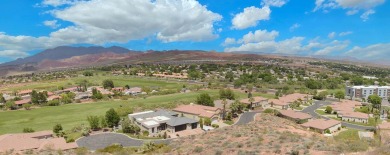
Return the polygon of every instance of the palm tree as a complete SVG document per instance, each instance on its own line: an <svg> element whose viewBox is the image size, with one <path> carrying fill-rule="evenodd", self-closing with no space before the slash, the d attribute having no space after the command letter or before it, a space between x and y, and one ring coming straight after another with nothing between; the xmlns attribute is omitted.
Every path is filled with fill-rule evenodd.
<svg viewBox="0 0 390 155"><path fill-rule="evenodd" d="M222 100L223 108L222 119L225 119L226 110L226 106L227 102L226 99L224 99Z"/></svg>
<svg viewBox="0 0 390 155"><path fill-rule="evenodd" d="M254 100L255 101L253 97L250 97L249 100L250 104L250 108L253 109L254 108L253 105Z"/></svg>

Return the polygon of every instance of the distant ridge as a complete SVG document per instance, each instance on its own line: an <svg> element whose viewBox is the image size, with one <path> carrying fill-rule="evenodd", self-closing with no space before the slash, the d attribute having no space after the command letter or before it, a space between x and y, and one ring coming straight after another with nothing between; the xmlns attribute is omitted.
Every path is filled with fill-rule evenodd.
<svg viewBox="0 0 390 155"><path fill-rule="evenodd" d="M112 53L123 54L131 52L135 52L136 51L131 51L125 48L116 46L109 47L107 48L99 46L83 47L82 47L61 46L54 48L45 50L35 55L29 57L23 58L18 59L13 61L1 64L0 65L0 66L15 65L32 64L41 62L44 60L58 60L70 58L76 56L80 56L92 54L98 54L111 52Z"/></svg>

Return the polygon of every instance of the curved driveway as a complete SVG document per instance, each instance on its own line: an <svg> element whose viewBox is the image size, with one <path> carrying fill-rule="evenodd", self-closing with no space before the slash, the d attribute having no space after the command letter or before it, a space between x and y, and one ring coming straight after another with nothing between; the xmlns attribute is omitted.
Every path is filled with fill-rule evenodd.
<svg viewBox="0 0 390 155"><path fill-rule="evenodd" d="M144 140L134 139L127 136L127 135L115 133L103 133L101 134L91 135L87 137L83 137L76 141L79 147L84 147L89 149L92 150L102 149L108 146L115 144L120 144L125 147L133 147L142 146L144 142ZM169 140L153 140L153 142L158 143L168 143L171 141Z"/></svg>
<svg viewBox="0 0 390 155"><path fill-rule="evenodd" d="M313 105L306 108L302 110L302 112L307 113L311 115L315 118L319 118L317 117L323 118L327 120L331 118L325 117L320 115L315 112L316 110L317 109L323 106L326 106L331 104L331 102L327 101L315 101ZM342 121L342 126L345 126L349 128L352 128L360 130L366 130L375 129L375 127L365 126L358 125L349 123Z"/></svg>
<svg viewBox="0 0 390 155"><path fill-rule="evenodd" d="M242 114L239 119L234 125L242 125L247 124L255 120L254 119L255 115L259 112L246 112Z"/></svg>

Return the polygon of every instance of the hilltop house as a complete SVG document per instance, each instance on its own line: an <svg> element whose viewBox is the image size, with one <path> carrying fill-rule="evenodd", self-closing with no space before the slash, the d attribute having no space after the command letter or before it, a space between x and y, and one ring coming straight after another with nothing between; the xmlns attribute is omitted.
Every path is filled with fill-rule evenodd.
<svg viewBox="0 0 390 155"><path fill-rule="evenodd" d="M302 123L307 122L313 117L310 115L302 112L298 112L293 110L280 110L278 116L283 117L290 120L294 121L298 123Z"/></svg>
<svg viewBox="0 0 390 155"><path fill-rule="evenodd" d="M331 119L327 120L323 119L315 119L317 120L312 120L307 122L303 124L302 125L302 126L315 131L321 133L321 134L326 133L327 130L329 130L329 133L333 133L341 129L341 122L336 120Z"/></svg>
<svg viewBox="0 0 390 155"><path fill-rule="evenodd" d="M170 111L162 110L158 110L156 111L147 111L138 113L130 114L128 116L131 121L135 124L139 126L142 131L148 131L150 136L155 136L159 134L163 131L167 131L172 133L181 131L185 130L196 129L198 126L198 121L196 120L184 117L180 117L177 113Z"/></svg>
<svg viewBox="0 0 390 155"><path fill-rule="evenodd" d="M248 107L254 109L252 108L258 107L265 108L269 107L269 99L267 99L259 96L257 97L253 97L253 100L255 101L250 102L250 98L248 98L240 100L240 102L248 105Z"/></svg>
<svg viewBox="0 0 390 155"><path fill-rule="evenodd" d="M201 117L202 118L209 118L213 121L215 121L219 119L221 114L221 109L216 107L205 106L201 105L193 104L192 103L188 105L181 105L174 109L172 110L186 117L194 119L199 121Z"/></svg>

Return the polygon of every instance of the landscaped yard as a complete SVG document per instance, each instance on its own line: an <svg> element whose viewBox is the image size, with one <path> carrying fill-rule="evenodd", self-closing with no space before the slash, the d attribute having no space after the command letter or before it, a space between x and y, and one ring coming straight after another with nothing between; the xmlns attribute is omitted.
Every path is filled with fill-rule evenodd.
<svg viewBox="0 0 390 155"><path fill-rule="evenodd" d="M316 110L316 114L317 113L321 115L326 115L328 113L324 113L326 112L322 110Z"/></svg>
<svg viewBox="0 0 390 155"><path fill-rule="evenodd" d="M86 116L93 115L103 116L108 109L113 108L127 107L153 110L157 108L174 108L177 104L194 102L197 96L202 92L209 93L215 100L218 96L218 90L205 90L207 91L202 91L187 93L182 93L149 97L145 99L142 98L116 101L102 101L94 103L75 104L71 104L53 107L44 107L35 109L28 111L25 110L0 112L0 134L22 132L23 128L30 127L36 131L45 130L51 130L56 123L61 123L65 130L69 129L77 125L83 124L87 125ZM247 94L236 92L234 93L240 98L245 98Z"/></svg>

